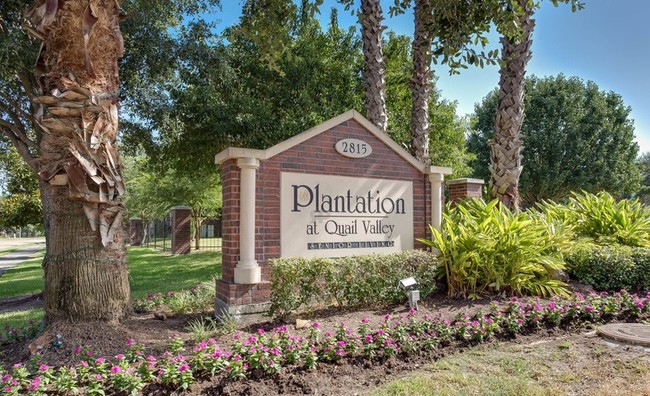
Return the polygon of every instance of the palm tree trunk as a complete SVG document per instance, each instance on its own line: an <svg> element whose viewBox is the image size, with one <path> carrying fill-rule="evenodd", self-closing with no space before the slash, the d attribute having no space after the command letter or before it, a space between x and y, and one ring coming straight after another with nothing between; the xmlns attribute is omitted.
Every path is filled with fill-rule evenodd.
<svg viewBox="0 0 650 396"><path fill-rule="evenodd" d="M49 320L91 321L96 320L119 321L129 310L129 292L125 245L125 231L122 224L124 183L116 143L118 124L118 59L122 56L123 44L119 28L120 9L117 1L83 0L36 0L28 15L32 23L30 33L44 42L35 68L40 92L34 100L40 107L35 118L44 131L36 165L41 181L41 195L44 209L47 250L43 265L45 270L45 287L44 292L46 315Z"/></svg>
<svg viewBox="0 0 650 396"><path fill-rule="evenodd" d="M523 33L522 39L514 40L505 37L501 39L503 47L502 54L502 66L500 70L500 85L494 137L488 141L491 151L491 163L489 168L491 175L490 185L493 197L499 199L506 206L515 211L519 211L519 179L523 168L521 152L523 148L523 143L521 131L524 119L524 95L526 66L531 57L532 35L535 23L532 18L534 11L533 6L527 7L527 0L517 0L524 12L517 18Z"/></svg>
<svg viewBox="0 0 650 396"><path fill-rule="evenodd" d="M414 155L417 159L426 164L430 164L429 147L429 100L431 88L431 74L430 70L431 52L431 38L428 27L431 20L432 8L430 0L416 0L414 8L414 22L415 28L413 46L413 60L414 68L411 80L412 108L411 133L411 148Z"/></svg>
<svg viewBox="0 0 650 396"><path fill-rule="evenodd" d="M379 128L383 132L387 131L388 118L386 105L385 84L385 64L382 46L383 46L382 33L384 28L382 25L383 19L381 6L379 0L361 0L361 9L360 20L363 44L363 49L365 61L364 71L365 89L365 105L368 119Z"/></svg>

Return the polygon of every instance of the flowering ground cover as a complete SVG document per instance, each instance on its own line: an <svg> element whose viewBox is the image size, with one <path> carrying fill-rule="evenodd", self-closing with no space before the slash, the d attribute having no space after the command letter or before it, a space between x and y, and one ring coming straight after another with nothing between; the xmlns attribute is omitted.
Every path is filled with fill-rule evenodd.
<svg viewBox="0 0 650 396"><path fill-rule="evenodd" d="M522 337L541 337L612 320L644 321L650 311L650 297L623 293L578 295L568 300L514 299L468 305L454 300L434 300L423 304L419 312L405 311L400 307L374 312L329 312L313 317L307 330L297 330L294 326L268 322L258 323L218 338L190 344L188 334L182 334L183 319L158 321L141 316L139 325L126 323L113 329L70 326L53 330L62 337L62 346L48 347L42 356L29 360L25 354L18 360L20 347L2 358L6 367L0 375L0 394L64 394L77 391L88 394L120 394L166 394L174 392L193 394L224 394L330 393L349 394L350 390L370 390L394 375L449 354L492 340L510 340Z"/></svg>

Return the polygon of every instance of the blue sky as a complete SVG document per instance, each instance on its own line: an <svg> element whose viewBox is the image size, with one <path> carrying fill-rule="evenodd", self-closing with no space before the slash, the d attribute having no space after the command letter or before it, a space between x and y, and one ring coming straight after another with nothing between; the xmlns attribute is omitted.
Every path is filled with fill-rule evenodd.
<svg viewBox="0 0 650 396"><path fill-rule="evenodd" d="M536 25L533 37L533 56L528 66L528 74L544 76L562 73L568 76L577 76L585 80L592 80L603 90L616 92L622 96L625 103L632 108L631 117L634 121L640 152L650 151L650 59L650 32L648 28L650 13L650 0L582 0L587 4L584 10L572 13L569 6L561 5L556 8L547 0L535 15ZM498 85L498 67L472 68L462 71L460 75L450 76L444 67L435 67L435 71L439 79L437 85L444 99L458 101L458 114L472 113L476 103ZM382 0L387 28L401 34L412 35L413 31L412 15L408 13L395 18L388 18L388 7L394 0ZM223 0L219 29L237 22L241 9L241 0ZM356 23L356 18L341 10L339 14L340 24L345 26ZM340 7L335 0L325 0L322 9L322 17L326 21L329 15L329 9L334 6ZM494 34L491 44L498 48L498 37Z"/></svg>

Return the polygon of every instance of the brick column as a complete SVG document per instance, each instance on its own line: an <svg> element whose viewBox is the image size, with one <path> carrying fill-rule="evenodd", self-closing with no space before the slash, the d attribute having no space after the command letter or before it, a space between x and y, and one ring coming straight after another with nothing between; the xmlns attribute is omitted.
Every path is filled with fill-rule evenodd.
<svg viewBox="0 0 650 396"><path fill-rule="evenodd" d="M449 189L450 201L452 206L455 206L455 203L467 198L482 198L482 192L484 181L480 179L471 179L465 178L463 179L459 179L448 181L447 184Z"/></svg>
<svg viewBox="0 0 650 396"><path fill-rule="evenodd" d="M143 222L141 218L129 218L129 226L130 246L141 246L143 241L144 235L144 231Z"/></svg>
<svg viewBox="0 0 650 396"><path fill-rule="evenodd" d="M171 251L173 255L186 254L190 254L191 242L191 208L184 206L179 206L171 208Z"/></svg>

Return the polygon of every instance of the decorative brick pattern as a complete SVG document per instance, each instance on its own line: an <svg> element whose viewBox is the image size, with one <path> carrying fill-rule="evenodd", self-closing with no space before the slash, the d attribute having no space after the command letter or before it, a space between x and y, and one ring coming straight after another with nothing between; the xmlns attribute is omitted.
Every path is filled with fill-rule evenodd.
<svg viewBox="0 0 650 396"><path fill-rule="evenodd" d="M172 207L171 214L171 227L172 231L171 240L171 253L174 255L189 254L191 247L191 209L188 207L181 207Z"/></svg>
<svg viewBox="0 0 650 396"><path fill-rule="evenodd" d="M480 179L455 179L447 182L449 190L450 201L452 207L456 205L457 202L467 198L482 198L482 194L484 181Z"/></svg>
<svg viewBox="0 0 650 396"><path fill-rule="evenodd" d="M431 185L426 175L412 165L352 118L278 154L260 163L256 176L256 248L255 257L262 270L262 283L254 285L244 285L234 284L234 269L239 259L239 199L240 171L235 158L222 162L223 209L222 214L222 279L217 281L217 299L229 305L255 304L269 301L270 293L269 260L280 257L280 177L283 170L297 173L334 175L365 178L374 178L413 181L413 201L414 247L419 250L426 247L416 239L430 237L429 226L431 219ZM372 146L373 152L369 157L352 159L342 156L335 150L336 141L348 138L364 140Z"/></svg>
<svg viewBox="0 0 650 396"><path fill-rule="evenodd" d="M143 220L139 218L130 218L129 221L129 237L131 246L141 246L143 241L144 235L144 231Z"/></svg>

